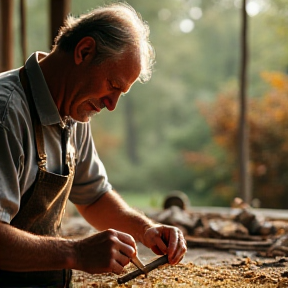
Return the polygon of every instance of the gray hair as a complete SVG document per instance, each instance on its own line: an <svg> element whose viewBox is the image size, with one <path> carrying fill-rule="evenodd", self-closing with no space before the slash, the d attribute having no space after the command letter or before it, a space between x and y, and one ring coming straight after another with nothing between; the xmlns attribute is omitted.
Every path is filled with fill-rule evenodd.
<svg viewBox="0 0 288 288"><path fill-rule="evenodd" d="M88 13L76 18L70 15L66 20L55 39L55 43L53 50L58 48L63 51L70 52L74 51L77 44L83 37L90 36L96 41L96 51L95 64L99 64L108 58L118 59L127 51L138 53L140 50L141 64L141 71L138 80L143 83L147 81L151 78L152 70L155 58L155 53L149 39L150 29L146 22L143 21L140 15L129 4L120 2L95 9Z"/></svg>

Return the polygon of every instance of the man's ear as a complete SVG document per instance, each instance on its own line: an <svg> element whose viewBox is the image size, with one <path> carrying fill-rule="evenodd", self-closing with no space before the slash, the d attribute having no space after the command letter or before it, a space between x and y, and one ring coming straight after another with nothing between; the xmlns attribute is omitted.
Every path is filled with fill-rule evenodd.
<svg viewBox="0 0 288 288"><path fill-rule="evenodd" d="M94 59L95 55L96 42L95 41L92 37L88 36L83 38L77 43L77 44L74 50L74 60L76 65L78 65L84 61L88 60L89 61L93 59Z"/></svg>

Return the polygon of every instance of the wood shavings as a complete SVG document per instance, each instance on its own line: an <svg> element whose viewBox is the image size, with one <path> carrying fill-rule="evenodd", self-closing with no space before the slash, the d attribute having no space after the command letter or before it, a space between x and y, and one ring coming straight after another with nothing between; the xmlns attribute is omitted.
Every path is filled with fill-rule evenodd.
<svg viewBox="0 0 288 288"><path fill-rule="evenodd" d="M288 267L286 258L267 262L261 261L255 261L248 258L242 260L236 265L233 263L222 263L218 265L194 265L193 263L179 264L174 266L166 265L160 267L150 272L147 278L140 276L124 284L117 285L117 279L118 275L111 274L91 275L78 271L73 278L73 288L89 287L114 288L136 288L140 287L147 288L160 288L171 287L175 288L192 287L227 288L281 288L288 287ZM128 267L125 272L126 274L133 267Z"/></svg>

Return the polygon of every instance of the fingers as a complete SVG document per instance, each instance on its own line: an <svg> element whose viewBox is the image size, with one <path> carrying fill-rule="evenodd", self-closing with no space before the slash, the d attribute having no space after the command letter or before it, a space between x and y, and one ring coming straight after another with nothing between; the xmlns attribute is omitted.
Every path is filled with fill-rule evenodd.
<svg viewBox="0 0 288 288"><path fill-rule="evenodd" d="M155 254L160 255L166 254L167 253L163 253L156 245L154 246L152 246L151 249Z"/></svg>
<svg viewBox="0 0 288 288"><path fill-rule="evenodd" d="M127 245L122 243L118 249L119 253L128 257L128 259L129 259L133 258L136 254L136 250L130 246Z"/></svg>
<svg viewBox="0 0 288 288"><path fill-rule="evenodd" d="M159 254L166 254L167 252L167 246L165 242L163 239L165 240L164 232L163 228L165 227L163 226L157 225L157 226L147 229L144 236L145 242L144 244L148 247L151 248L154 253Z"/></svg>
<svg viewBox="0 0 288 288"><path fill-rule="evenodd" d="M118 239L124 243L125 243L135 248L136 250L137 248L134 238L130 235L126 233L119 231L114 230L112 229L107 230L110 231L110 230L116 232L117 234Z"/></svg>
<svg viewBox="0 0 288 288"><path fill-rule="evenodd" d="M113 240L115 243L114 252L112 255L111 259L112 263L111 268L112 266L112 272L117 273L115 274L120 274L125 266L129 263L131 258L136 255L137 251L137 247L134 239L131 235L118 231L110 229L108 231L112 230L111 231L112 233L116 233L113 238L115 238Z"/></svg>
<svg viewBox="0 0 288 288"><path fill-rule="evenodd" d="M75 269L95 274L96 273L112 272L118 274L122 272L124 267L129 263L131 258L136 254L137 249L136 244L132 236L128 235L128 234L111 229L96 234L90 237L75 242L75 249L77 257L76 261L77 265Z"/></svg>
<svg viewBox="0 0 288 288"><path fill-rule="evenodd" d="M116 259L112 259L112 263L113 262L111 266L112 270L111 272L115 273L116 274L120 274L123 270L126 265L130 262L130 258L125 255L121 253L114 258Z"/></svg>
<svg viewBox="0 0 288 288"><path fill-rule="evenodd" d="M145 234L145 245L151 248L154 253L159 254L168 254L169 264L175 264L179 263L182 259L187 250L186 242L183 233L177 228L172 226L164 225L159 225L148 229Z"/></svg>
<svg viewBox="0 0 288 288"><path fill-rule="evenodd" d="M183 234L178 228L174 228L174 229L170 231L170 237L167 252L170 265L171 264L176 264L180 262L184 256L187 250L186 242Z"/></svg>
<svg viewBox="0 0 288 288"><path fill-rule="evenodd" d="M105 272L111 272L116 274L120 274L122 273L125 266L130 262L130 258L125 255L124 255L121 253L117 254L119 255L115 255L115 257L111 257L109 265L106 269L104 268L106 267L102 267L106 270L102 270ZM100 273L102 273L101 271Z"/></svg>
<svg viewBox="0 0 288 288"><path fill-rule="evenodd" d="M117 232L117 237L121 244L121 246L119 249L120 252L125 255L131 258L136 255L137 251L137 247L136 243L134 239L131 235L119 231L115 231Z"/></svg>
<svg viewBox="0 0 288 288"><path fill-rule="evenodd" d="M164 242L162 237L159 235L160 236L156 235L159 236L155 238L155 242L157 249L161 251L162 253L160 254L165 254L169 251L167 251L167 246Z"/></svg>

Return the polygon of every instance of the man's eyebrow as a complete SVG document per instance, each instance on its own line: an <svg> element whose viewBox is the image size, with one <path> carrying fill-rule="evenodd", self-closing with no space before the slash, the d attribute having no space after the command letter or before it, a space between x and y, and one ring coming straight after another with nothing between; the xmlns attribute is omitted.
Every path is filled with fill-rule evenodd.
<svg viewBox="0 0 288 288"><path fill-rule="evenodd" d="M130 89L130 87L127 88L127 86L123 81L119 79L115 79L115 81L120 90L124 93L123 94L127 93Z"/></svg>

